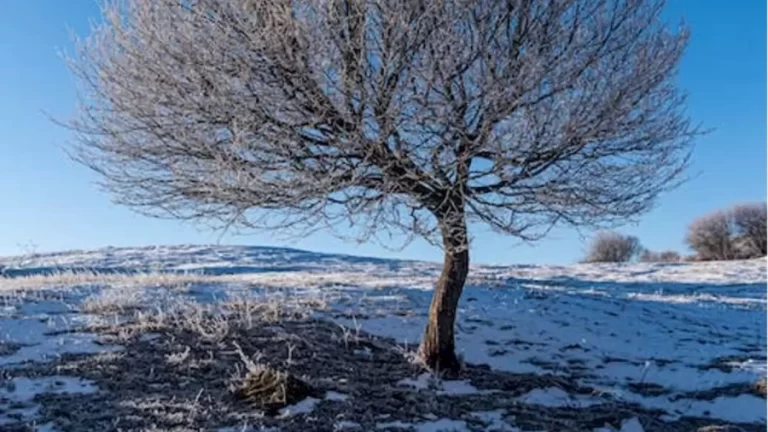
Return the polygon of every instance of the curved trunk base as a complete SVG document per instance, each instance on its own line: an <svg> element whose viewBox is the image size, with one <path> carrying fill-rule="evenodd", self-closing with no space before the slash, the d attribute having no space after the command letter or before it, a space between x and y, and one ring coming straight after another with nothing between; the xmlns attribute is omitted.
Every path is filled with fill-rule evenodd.
<svg viewBox="0 0 768 432"><path fill-rule="evenodd" d="M447 348L442 349L438 346L436 347L431 344L422 343L419 350L419 355L425 366L431 370L437 371L446 377L457 377L462 368L462 364L456 355L454 347ZM435 340L438 338L431 338L430 339ZM425 341L427 340L425 335Z"/></svg>
<svg viewBox="0 0 768 432"><path fill-rule="evenodd" d="M459 249L446 248L444 264L441 275L435 286L429 313L429 319L419 351L419 354L427 367L440 373L455 376L461 370L461 365L455 353L454 338L454 328L458 303L469 271L469 253L465 246Z"/></svg>

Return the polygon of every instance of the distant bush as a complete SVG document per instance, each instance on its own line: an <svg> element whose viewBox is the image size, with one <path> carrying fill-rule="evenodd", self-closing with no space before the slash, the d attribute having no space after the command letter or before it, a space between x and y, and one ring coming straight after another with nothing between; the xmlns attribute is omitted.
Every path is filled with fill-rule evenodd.
<svg viewBox="0 0 768 432"><path fill-rule="evenodd" d="M597 234L590 244L587 254L583 262L591 263L604 262L618 263L631 261L637 257L642 250L638 237L624 235L614 232L602 232Z"/></svg>
<svg viewBox="0 0 768 432"><path fill-rule="evenodd" d="M638 260L642 262L652 263L657 262L661 262L665 263L670 262L678 262L683 261L683 257L679 253L675 251L669 250L659 252L651 251L646 249L642 251L639 255Z"/></svg>
<svg viewBox="0 0 768 432"><path fill-rule="evenodd" d="M686 237L686 241L690 248L696 252L698 260L730 260L736 258L732 236L734 229L729 212L723 211L718 211L697 219L692 222L688 229Z"/></svg>
<svg viewBox="0 0 768 432"><path fill-rule="evenodd" d="M729 210L723 210L715 212L695 220L689 227L686 237L686 241L689 246L696 254L696 259L700 261L746 259L766 256L766 220L767 216L766 205L763 203L738 205Z"/></svg>
<svg viewBox="0 0 768 432"><path fill-rule="evenodd" d="M660 262L678 262L682 261L682 257L679 253L675 251L667 250L668 251L663 251L659 254Z"/></svg>
<svg viewBox="0 0 768 432"><path fill-rule="evenodd" d="M768 217L765 203L754 203L735 206L732 211L733 225L735 230L734 237L734 247L741 258L752 258L765 256L767 247L767 237L766 224Z"/></svg>

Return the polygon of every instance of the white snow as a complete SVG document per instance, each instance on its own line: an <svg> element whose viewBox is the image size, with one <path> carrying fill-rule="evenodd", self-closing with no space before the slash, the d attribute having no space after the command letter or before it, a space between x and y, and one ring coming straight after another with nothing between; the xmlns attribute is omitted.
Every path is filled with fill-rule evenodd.
<svg viewBox="0 0 768 432"><path fill-rule="evenodd" d="M744 422L765 423L766 400L749 394L743 394L732 397L718 397L711 401L690 399L684 399L672 404L666 396L650 397L644 397L629 393L621 395L623 400L638 402L649 408L655 408L667 411L673 418L683 416L714 418L732 422Z"/></svg>
<svg viewBox="0 0 768 432"><path fill-rule="evenodd" d="M346 401L350 398L349 397L348 395L332 391L330 391L326 393L325 398L326 400L335 401L341 402Z"/></svg>
<svg viewBox="0 0 768 432"><path fill-rule="evenodd" d="M432 386L436 385L437 379L433 374L426 372L419 375L416 379L406 378L401 380L397 382L397 385L402 386L406 386L411 387L415 389L428 389Z"/></svg>
<svg viewBox="0 0 768 432"><path fill-rule="evenodd" d="M232 427L218 428L215 432L280 432L280 429L275 427L267 427L261 426L257 428L253 428L246 426L240 427Z"/></svg>
<svg viewBox="0 0 768 432"><path fill-rule="evenodd" d="M35 431L38 432L55 432L59 430L52 421L44 424L38 425L35 426Z"/></svg>
<svg viewBox="0 0 768 432"><path fill-rule="evenodd" d="M307 414L312 412L319 401L317 398L308 397L295 404L287 406L281 409L279 412L280 417L287 417L300 414Z"/></svg>
<svg viewBox="0 0 768 432"><path fill-rule="evenodd" d="M485 390L480 390L476 388L467 380L444 380L429 372L421 373L416 379L407 378L400 380L396 383L399 386L407 386L418 390L435 389L437 394L444 395L459 396L473 394L482 394L493 393L493 391Z"/></svg>
<svg viewBox="0 0 768 432"><path fill-rule="evenodd" d="M398 421L383 423L378 423L376 426L378 430L409 430L414 429L418 432L470 432L465 421L460 421L448 419L439 419L439 420L417 423L409 423Z"/></svg>
<svg viewBox="0 0 768 432"><path fill-rule="evenodd" d="M469 381L463 380L443 380L441 383L441 387L442 389L438 391L438 394L457 396L474 394L483 393L489 393L489 391L483 391L479 390L472 385Z"/></svg>
<svg viewBox="0 0 768 432"><path fill-rule="evenodd" d="M362 428L360 424L356 422L343 420L336 423L335 424L335 428L338 430L357 429Z"/></svg>
<svg viewBox="0 0 768 432"><path fill-rule="evenodd" d="M520 402L531 405L539 405L549 407L588 407L588 406L602 403L601 401L580 396L573 396L559 388L552 387L541 389L535 389L530 391L517 399Z"/></svg>
<svg viewBox="0 0 768 432"><path fill-rule="evenodd" d="M644 432L644 430L638 419L635 417L623 422L622 423L620 431L623 432Z"/></svg>
<svg viewBox="0 0 768 432"><path fill-rule="evenodd" d="M493 411L472 412L470 415L477 418L486 424L486 430L496 432L520 432L520 429L509 425L503 418L504 412L503 410L497 410Z"/></svg>
<svg viewBox="0 0 768 432"><path fill-rule="evenodd" d="M379 430L396 429L410 429L413 425L412 423L408 423L400 421L389 422L377 423L375 427Z"/></svg>
<svg viewBox="0 0 768 432"><path fill-rule="evenodd" d="M106 350L116 350L120 347L106 347L95 344L93 335L82 333L67 333L74 325L76 318L63 315L61 311L54 308L48 308L53 313L24 313L32 310L39 311L43 307L38 303L34 309L28 305L18 308L8 308L0 314L0 343L20 344L20 349L11 355L5 356L0 356L0 366L8 366L17 364L27 361L40 361L66 353L93 353Z"/></svg>
<svg viewBox="0 0 768 432"><path fill-rule="evenodd" d="M644 429L637 418L633 416L633 418L623 421L619 430L611 427L606 427L594 429L593 432L644 432Z"/></svg>
<svg viewBox="0 0 768 432"><path fill-rule="evenodd" d="M665 411L670 418L683 415L707 416L728 421L765 423L765 400L749 394L704 400L695 399L686 393L753 382L766 375L766 259L728 262L611 265L585 264L566 266L474 266L460 303L455 342L465 361L515 373L557 374L576 378L578 384L600 390L622 400ZM113 272L150 271L184 272L208 275L227 275L218 282L192 283L186 292L161 295L187 296L201 302L241 295L259 296L278 291L280 296L318 296L329 302L329 309L316 313L351 328L398 340L406 350L416 348L424 328L433 283L440 271L440 264L321 254L288 249L227 246L163 246L143 248L113 248L0 258L0 266L6 267L11 278L81 268ZM79 301L91 294L74 294L73 277L64 283L53 280L40 288L62 294L62 301L5 301L0 309L0 342L21 344L19 351L0 357L0 367L11 367L25 361L41 361L64 352L92 352L120 348L95 345L90 335L64 332L87 318L75 312ZM520 398L520 403L554 406L584 406L601 401L597 398L575 397L559 389L535 389ZM468 381L435 381L429 374L396 383L417 390L430 389L456 397L481 392ZM287 415L310 412L317 401L310 399L286 410ZM654 385L668 392L658 397L639 394L636 387ZM459 419L440 419L413 427L431 427L438 423L462 427ZM0 293L8 293L14 285L0 277ZM143 300L157 298L154 290L141 293ZM326 400L346 400L336 395L326 395ZM355 313L357 319L335 318Z"/></svg>
<svg viewBox="0 0 768 432"><path fill-rule="evenodd" d="M417 432L469 432L465 421L460 421L448 419L439 419L441 420L421 423L415 425Z"/></svg>

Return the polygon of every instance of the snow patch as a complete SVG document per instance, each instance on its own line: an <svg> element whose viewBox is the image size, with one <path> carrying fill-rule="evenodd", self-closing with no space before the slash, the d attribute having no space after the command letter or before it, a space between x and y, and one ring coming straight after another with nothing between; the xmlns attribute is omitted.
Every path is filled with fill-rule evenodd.
<svg viewBox="0 0 768 432"><path fill-rule="evenodd" d="M415 427L418 432L471 432L467 428L466 422L464 421L445 419L439 419L441 420L416 424Z"/></svg>
<svg viewBox="0 0 768 432"><path fill-rule="evenodd" d="M593 432L644 432L644 429L639 421L636 417L626 420L622 421L621 428L618 430L612 427L605 427L594 429Z"/></svg>
<svg viewBox="0 0 768 432"><path fill-rule="evenodd" d="M0 388L0 425L13 422L11 415L20 416L24 421L29 421L36 417L40 406L31 402L36 395L49 393L58 394L86 394L98 391L98 387L93 382L79 378L63 376L51 376L31 379L26 377L16 377Z"/></svg>
<svg viewBox="0 0 768 432"><path fill-rule="evenodd" d="M420 374L416 379L407 378L400 380L396 383L399 386L404 386L411 387L415 389L422 390L427 389L433 387L437 384L437 378L435 375L428 372Z"/></svg>
<svg viewBox="0 0 768 432"><path fill-rule="evenodd" d="M232 427L218 428L215 432L281 432L279 428L275 427L270 427L260 426L257 428L250 428L246 426L241 427Z"/></svg>
<svg viewBox="0 0 768 432"><path fill-rule="evenodd" d="M438 390L438 394L456 396L476 394L481 394L492 393L495 391L484 390L480 390L475 387L467 380L445 380L440 383L442 390Z"/></svg>
<svg viewBox="0 0 768 432"><path fill-rule="evenodd" d="M44 424L38 425L35 426L35 431L38 432L56 432L60 430L57 428L53 422L49 422Z"/></svg>
<svg viewBox="0 0 768 432"><path fill-rule="evenodd" d="M582 408L602 403L596 400L591 400L584 397L573 396L561 389L556 387L550 387L543 389L534 389L519 397L518 401L526 404L539 405L549 407L577 407Z"/></svg>
<svg viewBox="0 0 768 432"><path fill-rule="evenodd" d="M490 411L474 412L470 413L471 416L477 418L481 421L486 424L486 430L496 432L522 432L517 428L512 426L503 420L504 410L496 410L494 411Z"/></svg>
<svg viewBox="0 0 768 432"><path fill-rule="evenodd" d="M334 401L346 401L350 398L349 397L348 395L332 391L328 391L325 395L325 399L327 400Z"/></svg>
<svg viewBox="0 0 768 432"><path fill-rule="evenodd" d="M419 432L470 432L465 421L446 419L438 419L440 420L418 423L406 423L401 421L397 421L385 423L378 423L375 427L379 430L409 430L412 428Z"/></svg>
<svg viewBox="0 0 768 432"><path fill-rule="evenodd" d="M414 425L411 423L407 423L400 421L395 421L391 422L377 423L376 426L376 430L399 429L410 429Z"/></svg>
<svg viewBox="0 0 768 432"><path fill-rule="evenodd" d="M359 423L351 421L347 421L346 420L338 422L334 425L336 429L337 430L359 429L362 427Z"/></svg>
<svg viewBox="0 0 768 432"><path fill-rule="evenodd" d="M425 372L420 375L415 379L408 378L398 381L396 385L410 387L418 390L435 389L439 395L459 396L475 394L487 394L497 392L494 390L480 390L475 387L467 380L443 380L431 373Z"/></svg>
<svg viewBox="0 0 768 432"><path fill-rule="evenodd" d="M317 398L308 397L295 404L287 406L283 408L279 411L279 417L289 417L294 415L305 414L312 412L319 401Z"/></svg>
<svg viewBox="0 0 768 432"><path fill-rule="evenodd" d="M107 347L94 343L95 335L80 333L60 333L73 327L70 320L61 319L21 318L10 318L0 317L0 343L21 344L20 350L6 356L0 356L0 366L15 365L26 361L41 362L60 356L65 353L95 353L105 351L123 349L118 346Z"/></svg>

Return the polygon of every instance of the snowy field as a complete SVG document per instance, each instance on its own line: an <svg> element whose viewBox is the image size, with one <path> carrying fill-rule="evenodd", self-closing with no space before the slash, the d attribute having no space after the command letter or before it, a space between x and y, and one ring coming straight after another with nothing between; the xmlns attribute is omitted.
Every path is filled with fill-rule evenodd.
<svg viewBox="0 0 768 432"><path fill-rule="evenodd" d="M457 346L467 366L459 380L446 381L422 372L410 360L422 333L438 264L319 254L289 249L212 246L187 246L81 251L0 258L6 276L0 279L0 431L168 430L395 431L613 431L766 430L766 399L756 384L766 376L766 259L739 262L548 266L474 266L461 301L457 329ZM233 395L248 362L265 363L302 377L317 390L314 394L267 417ZM741 429L705 429L729 423Z"/></svg>

